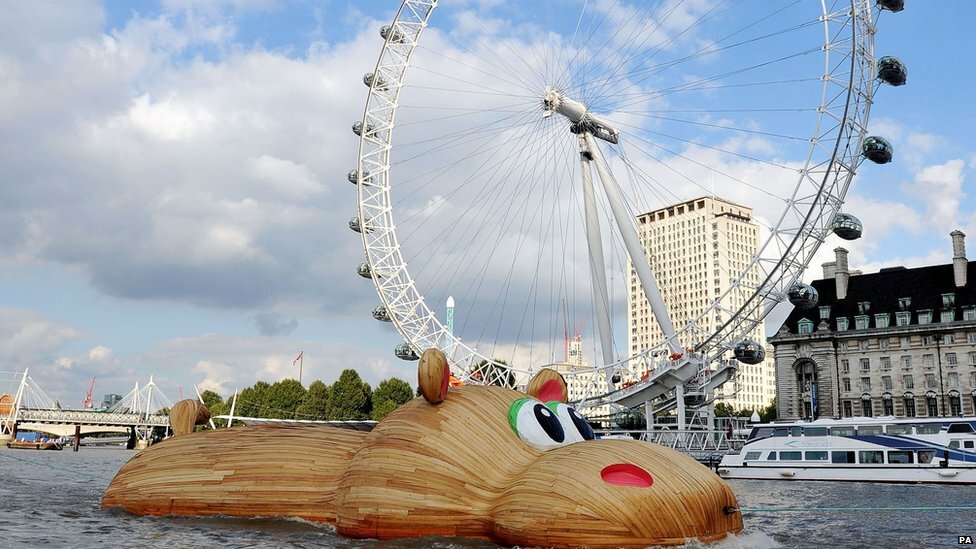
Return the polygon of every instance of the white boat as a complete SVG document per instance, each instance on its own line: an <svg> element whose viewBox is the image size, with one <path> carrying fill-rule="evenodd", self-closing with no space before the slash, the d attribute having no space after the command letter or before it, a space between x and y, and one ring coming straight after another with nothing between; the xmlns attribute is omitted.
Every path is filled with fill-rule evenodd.
<svg viewBox="0 0 976 549"><path fill-rule="evenodd" d="M823 419L809 422L803 421L754 425L740 452L724 456L717 469L719 475L727 479L769 479L963 484L976 484L976 418L908 418L878 417L870 418Z"/></svg>

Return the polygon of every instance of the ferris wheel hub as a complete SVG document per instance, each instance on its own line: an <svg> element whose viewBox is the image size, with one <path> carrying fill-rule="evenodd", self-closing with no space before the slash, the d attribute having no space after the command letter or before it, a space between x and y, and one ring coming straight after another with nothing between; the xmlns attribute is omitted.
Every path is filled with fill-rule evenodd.
<svg viewBox="0 0 976 549"><path fill-rule="evenodd" d="M543 117L548 117L555 113L561 114L571 122L570 131L575 134L588 133L602 140L615 144L619 142L619 131L606 120L590 112L585 104L569 97L551 87L546 90L543 100Z"/></svg>

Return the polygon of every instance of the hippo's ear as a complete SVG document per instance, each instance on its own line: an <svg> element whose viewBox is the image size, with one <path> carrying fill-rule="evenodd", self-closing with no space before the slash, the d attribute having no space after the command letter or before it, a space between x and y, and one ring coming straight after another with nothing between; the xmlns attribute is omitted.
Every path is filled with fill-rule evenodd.
<svg viewBox="0 0 976 549"><path fill-rule="evenodd" d="M445 400L450 379L450 371L446 356L443 352L435 348L429 348L422 353L418 367L418 382L422 396L431 404L437 404Z"/></svg>
<svg viewBox="0 0 976 549"><path fill-rule="evenodd" d="M557 371L547 368L543 368L536 374L528 384L526 388L526 394L544 402L558 401L564 403L568 403L568 390L566 382L562 375Z"/></svg>

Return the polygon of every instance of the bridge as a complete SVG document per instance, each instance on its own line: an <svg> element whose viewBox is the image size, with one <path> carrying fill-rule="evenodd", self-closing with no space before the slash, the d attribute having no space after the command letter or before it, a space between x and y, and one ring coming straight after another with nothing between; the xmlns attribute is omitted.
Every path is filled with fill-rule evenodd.
<svg viewBox="0 0 976 549"><path fill-rule="evenodd" d="M6 389L1 383L19 378L16 390L0 395L0 440L16 440L19 431L35 431L59 437L74 436L74 449L77 450L82 436L97 433L114 432L129 433L130 445L143 447L150 443L156 429L162 429L164 433L169 427L169 417L160 412L171 407L171 403L159 389L151 376L148 383L140 388L139 383L122 399L106 411L62 409L57 401L49 397L29 375L29 368L12 379L9 374L0 372L0 394Z"/></svg>

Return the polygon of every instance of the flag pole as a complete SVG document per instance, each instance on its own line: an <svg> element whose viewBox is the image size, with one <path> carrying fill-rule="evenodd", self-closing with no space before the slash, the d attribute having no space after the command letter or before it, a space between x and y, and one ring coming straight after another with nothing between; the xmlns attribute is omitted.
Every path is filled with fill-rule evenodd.
<svg viewBox="0 0 976 549"><path fill-rule="evenodd" d="M300 374L299 378L300 386L302 383L303 361L303 352L302 350L300 357Z"/></svg>

